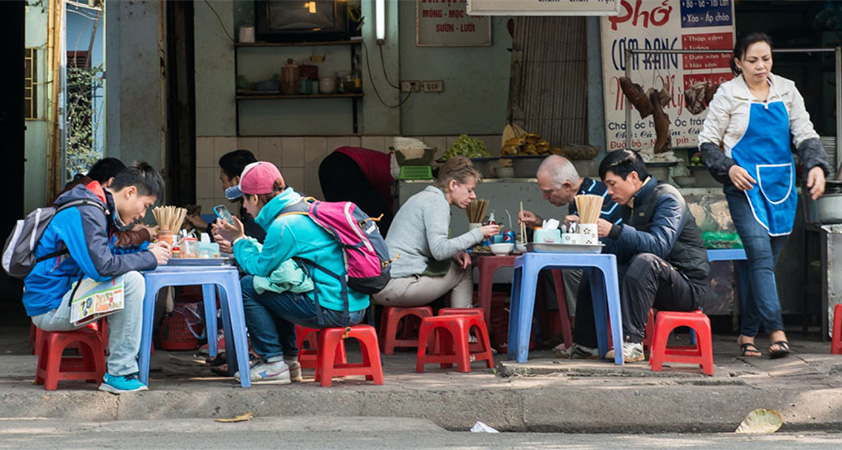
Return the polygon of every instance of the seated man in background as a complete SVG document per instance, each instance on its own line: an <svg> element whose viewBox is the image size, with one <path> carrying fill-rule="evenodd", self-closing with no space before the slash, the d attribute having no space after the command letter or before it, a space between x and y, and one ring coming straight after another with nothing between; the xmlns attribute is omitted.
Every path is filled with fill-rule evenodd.
<svg viewBox="0 0 842 450"><path fill-rule="evenodd" d="M377 224L381 233L385 238L393 218L393 197L391 192L393 180L390 170L390 154L378 151L355 147L339 147L322 161L319 167L319 181L326 201L350 201L354 203L372 218L382 217Z"/></svg>
<svg viewBox="0 0 842 450"><path fill-rule="evenodd" d="M220 169L220 174L219 178L222 183L223 193L227 189L240 183L240 176L246 166L258 161L250 150L239 149L227 153L220 157L218 162ZM254 219L243 206L241 198L229 201L237 205L237 215L244 227L246 236L255 238L258 242L262 243L265 237L265 230L255 223ZM198 213L184 217L195 228L204 233L208 233L213 240L212 225L203 220ZM220 250L227 253L233 253L228 241L219 241Z"/></svg>
<svg viewBox="0 0 842 450"><path fill-rule="evenodd" d="M614 224L622 223L619 205L613 202L607 194L607 188L603 182L586 177L581 177L573 164L565 158L557 155L552 155L545 158L539 167L536 175L538 186L546 200L556 207L568 206L566 215L563 220L565 227L579 220L577 206L574 199L578 195L597 195L603 197L603 204L600 217ZM576 299L583 270L563 270L565 294L570 315L576 317ZM581 347L573 346L556 353L556 357L571 358L580 358L597 357L596 353L581 352ZM540 227L544 219L530 211L523 211L517 218L529 228ZM542 271L539 282L546 287L544 292L551 292L554 287L551 278L547 276L546 272Z"/></svg>
<svg viewBox="0 0 842 450"><path fill-rule="evenodd" d="M649 310L653 308L660 311L693 311L701 308L706 292L706 279L709 273L709 264L700 231L681 194L671 185L659 182L647 172L643 161L637 152L630 150L618 150L608 154L600 164L599 172L613 200L621 206L623 222L620 226L599 218L597 226L600 238L608 238L605 252L616 254L619 278L624 340L622 351L625 362L645 361L643 342ZM582 280L579 291L574 342L590 351L597 347L595 323L589 279L586 274ZM607 359L614 359L613 349L606 355Z"/></svg>
<svg viewBox="0 0 842 450"><path fill-rule="evenodd" d="M144 218L146 211L163 193L164 182L160 174L147 164L140 161L120 172L109 187L103 188L99 182L93 181L86 185L79 185L55 199L57 207L75 200L86 200L87 204L70 207L55 214L44 231L35 249L35 257L44 259L36 264L24 280L25 289L23 303L35 326L46 331L63 331L76 329L85 326L71 323L71 303L81 281L87 277L96 282L108 282L121 277L124 290L124 308L107 316L109 330L107 370L99 389L117 394L148 389L137 378L138 368L137 359L140 346L145 281L140 271L153 270L160 264L165 264L170 256L170 245L163 241L149 246L117 249L109 244L109 237L119 225Z"/></svg>

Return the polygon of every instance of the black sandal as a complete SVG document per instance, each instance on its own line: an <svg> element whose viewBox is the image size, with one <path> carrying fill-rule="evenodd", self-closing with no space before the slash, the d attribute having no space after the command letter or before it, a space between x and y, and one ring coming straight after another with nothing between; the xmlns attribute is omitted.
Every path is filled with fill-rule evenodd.
<svg viewBox="0 0 842 450"><path fill-rule="evenodd" d="M769 350L770 358L774 359L781 358L787 356L790 352L790 348L787 341L778 341L771 344ZM771 347L774 346L778 346L779 350L772 350Z"/></svg>
<svg viewBox="0 0 842 450"><path fill-rule="evenodd" d="M746 357L762 357L762 352L756 347L754 343L745 343L740 345L741 351L741 356ZM746 353L758 353L755 355L750 355Z"/></svg>

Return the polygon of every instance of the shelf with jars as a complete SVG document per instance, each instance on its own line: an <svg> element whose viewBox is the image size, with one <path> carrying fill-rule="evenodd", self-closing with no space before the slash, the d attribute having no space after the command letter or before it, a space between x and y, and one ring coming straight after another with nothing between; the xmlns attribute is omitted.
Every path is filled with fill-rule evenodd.
<svg viewBox="0 0 842 450"><path fill-rule="evenodd" d="M353 134L359 133L357 100L364 97L361 72L359 68L361 39L309 42L239 42L235 44L235 72L237 79L236 102L237 135L240 135L240 102L260 100L274 101L281 100L314 100L351 99L352 124ZM300 64L292 58L286 58L280 72L271 79L253 83L241 74L241 58L252 58L263 55L270 51L272 55L278 55L277 48L306 47L318 47L321 46L347 46L350 50L350 70L340 70L331 75L319 74L319 67L315 64ZM241 51L247 53L240 56Z"/></svg>

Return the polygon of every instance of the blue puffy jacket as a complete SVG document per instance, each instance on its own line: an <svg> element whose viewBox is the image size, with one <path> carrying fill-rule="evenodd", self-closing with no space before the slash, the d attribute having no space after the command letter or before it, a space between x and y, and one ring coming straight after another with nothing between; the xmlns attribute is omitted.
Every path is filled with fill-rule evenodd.
<svg viewBox="0 0 842 450"><path fill-rule="evenodd" d="M128 248L118 248L114 246L115 239L113 234L116 229L113 212L115 208L112 196L95 181L86 186L80 185L61 195L55 202L57 207L72 200L84 199L104 203L107 214L94 205L83 205L66 209L56 214L46 228L35 249L35 258L67 249L70 253L39 262L24 280L25 287L23 302L28 316L36 316L48 312L58 307L64 295L70 290L72 283L80 279L83 275L97 281L104 281L131 271L152 270L158 266L155 256L146 250L147 244Z"/></svg>

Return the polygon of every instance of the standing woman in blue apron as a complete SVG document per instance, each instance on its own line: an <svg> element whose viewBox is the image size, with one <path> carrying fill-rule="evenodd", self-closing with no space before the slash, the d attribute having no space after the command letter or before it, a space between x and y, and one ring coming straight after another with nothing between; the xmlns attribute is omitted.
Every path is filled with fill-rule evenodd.
<svg viewBox="0 0 842 450"><path fill-rule="evenodd" d="M772 74L771 38L764 33L752 33L740 37L736 44L731 65L735 78L721 85L711 103L698 140L706 165L713 176L723 184L732 219L744 245L748 259L752 295L743 300L741 330L738 342L743 356L762 356L754 341L761 323L770 337L769 355L773 358L785 357L790 351L785 334L775 277L775 265L793 227L797 206L795 168L790 142L795 146L807 174L807 188L812 198L816 199L823 194L828 166L826 154L805 108L803 99L792 81Z"/></svg>

